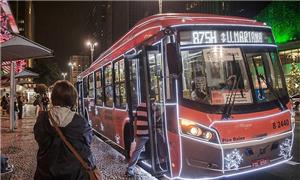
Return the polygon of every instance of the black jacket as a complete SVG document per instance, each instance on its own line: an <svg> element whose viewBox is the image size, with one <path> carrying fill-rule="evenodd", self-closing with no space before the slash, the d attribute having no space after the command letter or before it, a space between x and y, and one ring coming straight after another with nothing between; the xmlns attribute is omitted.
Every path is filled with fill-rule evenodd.
<svg viewBox="0 0 300 180"><path fill-rule="evenodd" d="M54 128L50 125L47 112L40 112L34 127L34 134L35 138L38 143L39 149L37 155L37 166L34 178L36 180L84 180L89 179L89 175L76 158L60 138ZM67 139L73 146L81 156L93 169L95 165L90 146L92 139L92 130L87 120L81 116L77 114L75 114L71 122L65 127L60 128Z"/></svg>

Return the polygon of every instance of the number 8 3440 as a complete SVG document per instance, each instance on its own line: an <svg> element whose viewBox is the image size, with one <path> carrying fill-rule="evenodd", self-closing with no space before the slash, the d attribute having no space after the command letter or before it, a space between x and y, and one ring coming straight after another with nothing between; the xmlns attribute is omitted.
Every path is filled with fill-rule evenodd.
<svg viewBox="0 0 300 180"><path fill-rule="evenodd" d="M283 120L279 120L272 123L273 127L273 129L276 129L281 128L287 126L289 126L289 120L287 119Z"/></svg>

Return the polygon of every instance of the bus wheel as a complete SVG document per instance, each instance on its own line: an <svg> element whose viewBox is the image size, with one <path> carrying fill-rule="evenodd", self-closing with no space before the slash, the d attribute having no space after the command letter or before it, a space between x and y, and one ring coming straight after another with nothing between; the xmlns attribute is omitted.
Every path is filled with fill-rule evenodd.
<svg viewBox="0 0 300 180"><path fill-rule="evenodd" d="M130 123L126 123L124 127L124 136L125 152L125 156L128 161L130 158L130 152L131 144L133 140L133 136L131 131L132 127L131 128Z"/></svg>

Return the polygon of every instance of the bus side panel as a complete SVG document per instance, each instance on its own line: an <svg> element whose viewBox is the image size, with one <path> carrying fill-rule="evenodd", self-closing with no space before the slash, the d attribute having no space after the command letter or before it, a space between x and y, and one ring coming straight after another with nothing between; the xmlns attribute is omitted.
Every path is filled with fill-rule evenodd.
<svg viewBox="0 0 300 180"><path fill-rule="evenodd" d="M92 126L97 132L101 133L101 117L102 113L101 112L101 108L99 107L95 107L95 112L94 110L95 114L94 112L95 115L92 120Z"/></svg>
<svg viewBox="0 0 300 180"><path fill-rule="evenodd" d="M124 131L123 133L124 127L124 120L125 122L128 118L128 114L127 111L118 110L114 110L113 113L113 125L115 128L115 132L113 141L117 144L124 148L125 147L124 140Z"/></svg>
<svg viewBox="0 0 300 180"><path fill-rule="evenodd" d="M170 163L172 172L172 176L175 177L180 175L181 167L181 151L180 138L178 132L178 126L177 113L176 106L166 106L166 110L167 132L168 140L170 159Z"/></svg>
<svg viewBox="0 0 300 180"><path fill-rule="evenodd" d="M179 176L179 175L181 168L181 150L180 141L179 137L177 133L168 132L169 145L169 149L170 153L171 163L172 173L173 177Z"/></svg>
<svg viewBox="0 0 300 180"><path fill-rule="evenodd" d="M104 128L102 129L104 129L103 133L106 137L115 142L115 130L113 118L113 112L114 110L110 108L103 108L103 118L102 120Z"/></svg>
<svg viewBox="0 0 300 180"><path fill-rule="evenodd" d="M85 98L84 100L83 98L83 105L84 103L83 111L83 115L87 120L91 120L89 118L89 113L88 115L89 111L89 100Z"/></svg>

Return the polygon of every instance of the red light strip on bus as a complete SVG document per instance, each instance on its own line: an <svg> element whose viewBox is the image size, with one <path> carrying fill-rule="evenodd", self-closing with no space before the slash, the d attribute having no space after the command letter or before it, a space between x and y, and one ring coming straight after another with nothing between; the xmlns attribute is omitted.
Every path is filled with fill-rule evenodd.
<svg viewBox="0 0 300 180"><path fill-rule="evenodd" d="M180 24L176 25L169 26L171 27L176 27L174 28L178 27L199 26L224 26L227 27L225 26L229 27L227 26L243 27L249 27L262 28L271 29L271 27L269 26L265 26L261 25L263 26L253 25L237 24Z"/></svg>

